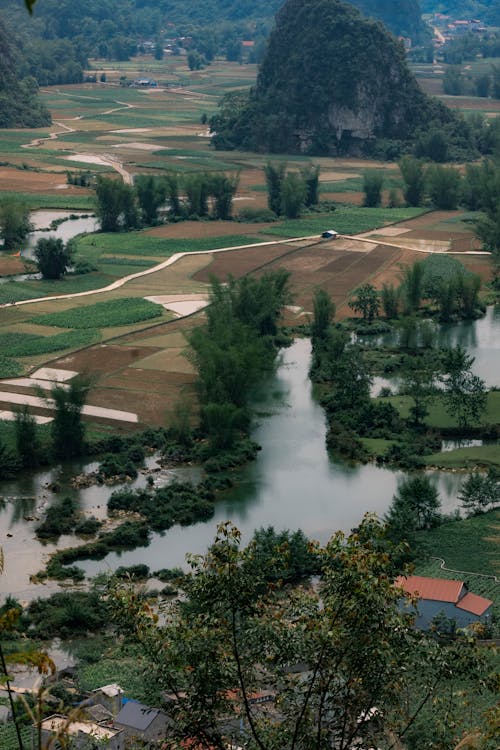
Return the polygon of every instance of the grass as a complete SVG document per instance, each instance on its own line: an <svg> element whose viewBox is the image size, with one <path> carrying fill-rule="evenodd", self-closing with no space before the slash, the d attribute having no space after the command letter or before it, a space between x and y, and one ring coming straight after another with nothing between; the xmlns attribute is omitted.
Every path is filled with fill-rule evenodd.
<svg viewBox="0 0 500 750"><path fill-rule="evenodd" d="M60 191L56 194L28 193L9 191L2 191L1 195L2 199L11 198L18 200L26 204L29 210L54 208L55 209L79 209L87 211L93 211L95 207L95 200L93 195L66 195L64 191Z"/></svg>
<svg viewBox="0 0 500 750"><path fill-rule="evenodd" d="M141 232L131 232L127 233L99 233L82 237L77 240L77 251L84 255L86 248L94 248L103 253L110 253L122 255L167 257L175 253L210 250L223 247L229 247L254 243L259 240L247 235L231 235L219 237L205 237L193 239L171 239L155 237Z"/></svg>
<svg viewBox="0 0 500 750"><path fill-rule="evenodd" d="M8 722L0 725L0 747L4 750L18 750L19 748L18 740L15 726L13 722ZM31 726L27 726L21 728L21 737L24 747L31 747L33 736L33 730Z"/></svg>
<svg viewBox="0 0 500 750"><path fill-rule="evenodd" d="M500 446L496 444L489 445L458 448L454 450L450 451L436 453L429 455L424 458L425 463L429 466L438 466L445 469L474 467L481 466L500 466Z"/></svg>
<svg viewBox="0 0 500 750"><path fill-rule="evenodd" d="M30 322L40 325L52 326L64 328L91 329L128 325L159 317L163 314L163 307L142 298L128 297L124 298L95 303L91 305L75 307L61 312L49 313L32 318Z"/></svg>
<svg viewBox="0 0 500 750"><path fill-rule="evenodd" d="M5 351L8 351L11 357L16 357L35 356L41 354L50 353L70 348L78 348L86 346L100 340L100 332L94 329L88 329L84 330L74 330L57 334L53 336L42 336L34 334L6 332L0 335L0 348ZM0 359L0 370L1 368L1 357Z"/></svg>
<svg viewBox="0 0 500 750"><path fill-rule="evenodd" d="M334 212L319 215L315 214L301 219L283 221L271 227L262 230L262 234L286 237L298 237L319 234L327 228L332 227L342 234L356 234L390 224L407 220L426 212L426 209L418 208L393 208L338 207Z"/></svg>
<svg viewBox="0 0 500 750"><path fill-rule="evenodd" d="M420 537L425 553L425 557L434 556L444 559L447 567L466 573L468 572L487 575L500 575L500 510L496 509L483 514L465 519L451 521L433 529L420 533ZM497 584L498 590L497 596L500 596L500 584ZM416 570L421 571L420 562Z"/></svg>
<svg viewBox="0 0 500 750"><path fill-rule="evenodd" d="M441 400L437 398L429 406L429 414L426 420L426 424L432 427L441 428L453 428L458 426L457 420L446 411ZM488 394L486 409L482 419L482 423L493 424L500 424L500 391L490 391ZM401 416L405 419L409 417L409 410L414 401L408 396L393 396L383 400L393 404Z"/></svg>

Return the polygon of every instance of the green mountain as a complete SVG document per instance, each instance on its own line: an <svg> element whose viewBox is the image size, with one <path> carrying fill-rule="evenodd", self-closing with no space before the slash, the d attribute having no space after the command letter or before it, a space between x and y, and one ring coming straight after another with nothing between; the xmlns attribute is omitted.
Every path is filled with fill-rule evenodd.
<svg viewBox="0 0 500 750"><path fill-rule="evenodd" d="M11 35L6 26L0 20L0 128L15 128L22 127L37 128L50 124L51 120L50 113L38 99L38 86L36 80L29 76L24 77L20 71L15 49L11 42Z"/></svg>
<svg viewBox="0 0 500 750"><path fill-rule="evenodd" d="M270 37L267 51L259 71L257 82L246 104L243 100L225 102L220 117L213 118L214 144L221 148L233 147L275 152L326 154L367 152L375 139L388 139L400 143L412 140L419 128L427 128L432 121L440 126L457 122L455 115L443 105L422 92L407 65L402 47L381 24L364 18L356 9L337 0L287 0L276 18L276 26Z"/></svg>
<svg viewBox="0 0 500 750"><path fill-rule="evenodd" d="M422 0L422 11L426 13L431 13L438 12L448 14L457 19L472 18L477 18L490 25L496 26L500 26L500 5L499 0Z"/></svg>

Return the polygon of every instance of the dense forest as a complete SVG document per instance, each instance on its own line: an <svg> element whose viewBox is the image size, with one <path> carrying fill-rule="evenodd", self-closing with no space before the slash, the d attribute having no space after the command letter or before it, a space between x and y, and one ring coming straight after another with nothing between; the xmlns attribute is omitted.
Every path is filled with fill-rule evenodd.
<svg viewBox="0 0 500 750"><path fill-rule="evenodd" d="M1 17L16 33L16 44L26 61L26 73L35 76L40 85L47 85L82 81L82 68L86 66L88 58L98 57L113 60L125 60L141 49L141 41L148 40L161 44L168 39L190 36L189 44L209 62L216 54L235 59L243 38L256 41L256 49L262 50L273 25L273 17L282 4L282 0L208 0L204 3L178 0L110 0L105 3L90 0L83 5L74 0L40 0L36 2L31 17L26 11L23 3L18 0L0 0ZM367 16L380 20L396 35L410 36L416 43L425 37L425 27L421 18L419 0L403 0L396 5L390 0L352 0L354 4Z"/></svg>
<svg viewBox="0 0 500 750"><path fill-rule="evenodd" d="M11 41L10 33L0 20L0 128L27 127L41 127L50 123L51 119L48 110L42 105L37 96L38 90L37 81L23 70L19 63L17 51Z"/></svg>
<svg viewBox="0 0 500 750"><path fill-rule="evenodd" d="M384 157L393 157L423 129L434 127L459 132L460 126L457 117L442 104L424 95L407 66L402 46L379 23L363 18L356 9L337 0L311 0L306 5L300 0L288 0L276 16L276 26L270 37L266 54L259 71L257 83L246 102L242 95L223 102L220 115L213 119L212 128L216 133L214 144L220 148L239 148L263 151L318 154L367 153L383 140Z"/></svg>
<svg viewBox="0 0 500 750"><path fill-rule="evenodd" d="M497 0L421 0L422 11L425 13L438 12L449 14L457 19L470 18L477 18L491 25L500 25L500 5Z"/></svg>

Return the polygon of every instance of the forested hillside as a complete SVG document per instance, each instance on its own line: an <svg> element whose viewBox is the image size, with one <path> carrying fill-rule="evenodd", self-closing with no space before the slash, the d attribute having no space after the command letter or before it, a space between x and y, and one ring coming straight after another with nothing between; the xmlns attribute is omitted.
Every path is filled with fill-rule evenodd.
<svg viewBox="0 0 500 750"><path fill-rule="evenodd" d="M38 87L35 79L23 74L15 46L11 42L11 36L6 26L0 20L0 128L31 127L41 127L50 123L50 114L38 99Z"/></svg>
<svg viewBox="0 0 500 750"><path fill-rule="evenodd" d="M356 9L337 0L288 0L277 15L275 28L270 37L267 52L259 71L257 84L246 104L243 100L226 102L220 117L215 117L212 124L216 134L214 141L219 148L232 147L262 151L321 154L366 153L382 145L385 156L393 158L405 145L428 127L458 129L458 121L455 115L443 105L423 94L408 68L401 45L379 24L364 18Z"/></svg>
<svg viewBox="0 0 500 750"><path fill-rule="evenodd" d="M469 18L477 18L491 25L500 25L500 1L494 0L421 0L422 10L425 13L438 12L449 14L458 19Z"/></svg>
<svg viewBox="0 0 500 750"><path fill-rule="evenodd" d="M39 0L35 4L32 17L28 15L21 0L0 0L1 18L15 28L33 69L43 57L40 76L48 84L56 76L49 71L58 65L47 64L50 58L57 59L62 66L71 65L53 82L78 81L78 73L74 65L84 65L87 57L95 57L124 60L135 53L141 40L155 40L161 43L168 37L189 35L196 48L209 60L215 55L224 55L235 41L241 42L243 38L258 40L266 38L272 28L274 16L284 0L207 0L202 3L192 0L90 0L82 4L77 0ZM390 0L352 0L352 4L358 7L365 15L382 21L396 35L410 36L415 41L421 40L426 30L421 18L419 0L401 0L397 4ZM57 53L49 44L62 39L68 42L62 54Z"/></svg>

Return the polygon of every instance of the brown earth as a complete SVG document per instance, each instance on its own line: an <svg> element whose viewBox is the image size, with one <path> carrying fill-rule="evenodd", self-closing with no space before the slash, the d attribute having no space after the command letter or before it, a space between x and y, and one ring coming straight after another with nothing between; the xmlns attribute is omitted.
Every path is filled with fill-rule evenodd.
<svg viewBox="0 0 500 750"><path fill-rule="evenodd" d="M0 256L0 276L6 276L25 273L27 269L26 270L25 260L18 256L14 256L1 253Z"/></svg>
<svg viewBox="0 0 500 750"><path fill-rule="evenodd" d="M162 225L146 231L144 234L160 238L171 239L177 238L182 239L188 238L192 239L233 235L256 235L256 243L263 240L257 236L261 230L270 226L270 223L249 223L230 221L186 221L173 224Z"/></svg>
<svg viewBox="0 0 500 750"><path fill-rule="evenodd" d="M12 191L30 193L48 193L55 191L60 194L62 190L65 195L89 195L91 191L85 188L67 185L65 172L52 172L48 173L17 169L10 167L0 167L0 191ZM59 187L64 184L64 188Z"/></svg>

